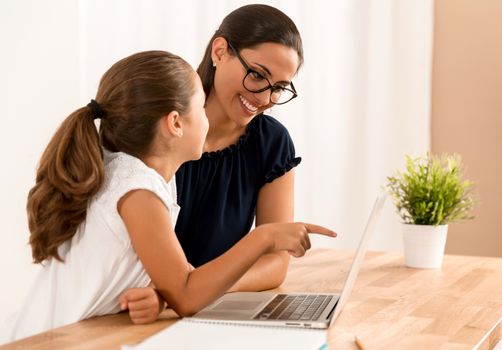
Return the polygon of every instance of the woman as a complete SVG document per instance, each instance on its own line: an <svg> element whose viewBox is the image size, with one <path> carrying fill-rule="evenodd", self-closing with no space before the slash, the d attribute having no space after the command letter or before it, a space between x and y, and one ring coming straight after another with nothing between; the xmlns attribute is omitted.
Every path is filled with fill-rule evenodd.
<svg viewBox="0 0 502 350"><path fill-rule="evenodd" d="M181 209L176 228L176 232L189 262L197 267L219 256L232 247L250 231L254 218L257 227L270 222L292 222L294 213L294 167L300 163L301 158L296 157L293 143L285 127L275 119L262 113L273 106L286 103L298 96L292 81L303 62L303 52L300 34L292 20L278 9L265 5L247 5L232 11L223 21L211 39L198 69L207 98L205 108L210 125L201 159L183 164L176 174L179 202ZM254 291L274 288L282 283L286 275L289 259L287 252L281 251L262 256L244 276L230 289Z"/></svg>

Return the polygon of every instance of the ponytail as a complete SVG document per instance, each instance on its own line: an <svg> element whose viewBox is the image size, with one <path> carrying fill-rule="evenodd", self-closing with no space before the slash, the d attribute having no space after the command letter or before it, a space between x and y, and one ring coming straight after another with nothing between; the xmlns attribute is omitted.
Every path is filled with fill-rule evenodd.
<svg viewBox="0 0 502 350"><path fill-rule="evenodd" d="M58 247L67 240L72 238L78 227L86 217L86 212L90 198L98 192L104 180L104 165L101 147L91 107L85 107L76 111L66 118L50 141L41 158L37 171L35 186L29 191L27 206L29 228L31 233L29 241L34 262L39 263L46 259L53 257L60 261L63 261L58 252Z"/></svg>

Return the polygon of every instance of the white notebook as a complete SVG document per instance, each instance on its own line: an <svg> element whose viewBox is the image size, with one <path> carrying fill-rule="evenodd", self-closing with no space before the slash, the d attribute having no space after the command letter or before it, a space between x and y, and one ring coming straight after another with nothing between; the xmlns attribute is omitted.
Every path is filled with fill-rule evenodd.
<svg viewBox="0 0 502 350"><path fill-rule="evenodd" d="M123 345L121 350L148 350L161 349L194 350L206 349L211 350L251 350L262 349L314 350L325 349L327 330L278 327L212 323L184 319L134 346Z"/></svg>

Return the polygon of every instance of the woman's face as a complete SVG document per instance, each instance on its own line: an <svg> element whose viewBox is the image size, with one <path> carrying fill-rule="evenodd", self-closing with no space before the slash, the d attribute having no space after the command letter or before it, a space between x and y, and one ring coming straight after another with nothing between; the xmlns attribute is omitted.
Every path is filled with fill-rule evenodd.
<svg viewBox="0 0 502 350"><path fill-rule="evenodd" d="M196 84L196 92L191 98L189 111L181 116L183 119L183 145L187 152L187 160L195 160L201 157L205 140L209 126L204 107L205 101L205 96L200 79L197 74L194 73Z"/></svg>
<svg viewBox="0 0 502 350"><path fill-rule="evenodd" d="M214 85L207 103L208 111L212 110L212 104L218 104L220 109L230 119L240 126L245 126L256 116L271 106L270 99L271 89L256 93L248 91L243 85L243 80L246 75L246 69L237 56L233 54L225 39L217 38L213 44L213 61L216 65ZM291 82L297 71L299 61L297 52L293 49L277 43L264 43L253 47L240 50L239 54L247 66L267 78L271 85L278 85L287 87L287 83Z"/></svg>

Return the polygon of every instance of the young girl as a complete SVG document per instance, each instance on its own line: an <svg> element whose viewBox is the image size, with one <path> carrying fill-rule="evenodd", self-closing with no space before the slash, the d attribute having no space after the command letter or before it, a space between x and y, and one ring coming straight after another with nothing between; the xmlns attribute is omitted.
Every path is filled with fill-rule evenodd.
<svg viewBox="0 0 502 350"><path fill-rule="evenodd" d="M202 158L182 165L176 174L179 202L181 209L175 230L189 262L197 267L223 254L250 232L254 219L257 228L266 223L293 221L294 209L294 169L302 160L295 155L294 145L287 130L280 122L264 113L269 108L287 103L299 95L292 81L303 62L303 53L301 37L293 21L278 9L265 5L247 5L237 9L226 16L210 40L198 69L206 95L206 112L209 122L209 131L206 138ZM275 288L283 282L288 267L289 255L282 251L275 251L261 257L230 290L253 291Z"/></svg>
<svg viewBox="0 0 502 350"><path fill-rule="evenodd" d="M318 226L300 223L261 225L221 256L194 269L189 264L173 230L178 214L174 174L183 162L201 157L208 124L204 111L205 97L200 80L190 66L179 57L163 51L150 51L136 54L117 62L102 77L96 98L86 106L75 111L61 125L43 154L38 168L35 185L29 193L27 209L31 234L30 241L34 262L42 264L42 268L11 329L8 340L13 340L94 316L120 312L120 302L130 309L131 317L140 323L149 319L149 310L152 304L150 289L130 289L126 297L120 297L126 289L146 287L153 282L159 295L181 316L194 314L227 291L262 255L285 250L296 256L302 256L310 246L308 233L313 231L334 237L334 232ZM99 135L93 120L100 119ZM160 304L154 293L154 304Z"/></svg>

